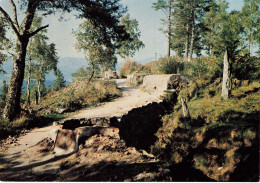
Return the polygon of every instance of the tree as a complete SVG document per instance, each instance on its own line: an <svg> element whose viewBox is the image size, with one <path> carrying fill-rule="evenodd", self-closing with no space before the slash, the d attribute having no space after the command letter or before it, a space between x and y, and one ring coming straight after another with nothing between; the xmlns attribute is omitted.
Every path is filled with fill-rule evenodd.
<svg viewBox="0 0 260 183"><path fill-rule="evenodd" d="M1 95L0 96L2 101L5 101L6 100L6 96L8 89L8 88L7 84L5 80L3 80L3 85L1 89Z"/></svg>
<svg viewBox="0 0 260 183"><path fill-rule="evenodd" d="M174 0L157 0L157 2L155 3L153 3L153 7L156 11L160 10L163 11L167 18L167 20L164 19L162 20L163 24L167 24L168 29L166 30L162 30L166 35L168 41L167 54L168 60L171 55L170 53L171 47L171 42L172 34L171 36L172 26L172 10L174 2Z"/></svg>
<svg viewBox="0 0 260 183"><path fill-rule="evenodd" d="M173 8L173 17L174 25L172 31L172 38L171 43L172 49L176 51L179 56L183 56L184 51L184 60L190 61L194 52L199 55L202 49L202 43L201 39L202 37L202 33L205 29L204 26L203 21L207 13L212 5L212 0L204 0L203 2L195 0L175 0Z"/></svg>
<svg viewBox="0 0 260 183"><path fill-rule="evenodd" d="M27 58L28 64L26 65L27 83L27 101L29 105L30 103L30 86L31 78L36 80L38 95L38 99L37 103L41 100L42 92L45 88L44 83L46 74L51 70L57 71L56 70L57 68L58 58L55 47L55 44L47 44L48 37L45 36L46 30L44 30L40 32L42 33L37 33L35 36L30 39L27 52ZM40 18L36 17L33 22L31 27L36 29L42 26L42 18Z"/></svg>
<svg viewBox="0 0 260 183"><path fill-rule="evenodd" d="M105 31L102 27L98 26L87 20L81 24L79 25L78 30L75 34L77 40L76 47L79 50L83 51L86 57L86 61L87 59L89 63L89 65L88 69L91 73L90 72L89 83L95 74L95 72L99 72L99 66L103 72L106 68L114 68L117 60L115 56L114 57L116 47L115 46L112 42L111 38L107 37L103 32Z"/></svg>
<svg viewBox="0 0 260 183"><path fill-rule="evenodd" d="M6 24L4 18L3 19L0 15L0 65L1 67L3 63L3 62L7 60L6 50L10 49L11 43L9 39L7 39L6 34L7 25ZM4 70L0 67L0 72L4 72Z"/></svg>
<svg viewBox="0 0 260 183"><path fill-rule="evenodd" d="M244 4L242 9L242 13L243 25L245 29L245 37L248 43L248 47L249 55L252 51L252 48L255 43L257 43L257 38L258 40L258 44L260 44L259 38L260 34L259 33L260 29L259 23L260 25L260 17L259 8L260 0L244 0Z"/></svg>
<svg viewBox="0 0 260 183"><path fill-rule="evenodd" d="M62 73L58 68L55 73L56 79L54 84L53 85L53 90L57 91L64 87L66 82Z"/></svg>
<svg viewBox="0 0 260 183"><path fill-rule="evenodd" d="M89 70L91 70L91 75L90 73L89 81L92 79L96 72L97 72L101 69L102 73L108 69L114 69L117 61L115 54L119 54L122 57L133 56L135 52L144 46L143 42L139 40L140 34L138 27L138 22L134 19L130 19L130 15L126 14L121 20L119 25L125 28L123 29L129 34L129 39L125 40L118 41L113 44L113 40L105 35L103 32L106 31L101 27L96 25L89 21L86 21L79 25L79 29L75 34L77 39L76 48L84 52L89 63Z"/></svg>
<svg viewBox="0 0 260 183"><path fill-rule="evenodd" d="M125 27L125 31L130 34L130 40L125 40L117 43L118 45L118 47L116 51L121 57L126 58L124 57L134 56L135 52L144 47L145 46L143 42L140 39L141 33L138 27L138 22L136 19L132 19L130 18L130 14L126 14L125 16L121 18L120 23L120 25Z"/></svg>
<svg viewBox="0 0 260 183"><path fill-rule="evenodd" d="M20 24L19 23L17 13L17 5L13 0L9 0L12 7L13 13L13 19L0 5L0 12L5 19L16 36L15 51L13 58L13 69L11 75L8 91L7 100L4 112L4 118L8 120L13 120L20 114L21 108L20 104L21 92L22 85L24 78L25 61L27 48L30 38L34 36L39 32L48 27L48 25L43 26L35 30L31 28L34 19L36 14L48 15L54 13L58 10L66 12L77 12L77 16L87 18L95 24L109 29L106 33L110 33L111 34L106 34L108 37L113 36L114 41L126 39L129 37L125 32L122 26L118 26L119 19L126 10L122 6L119 2L120 0L68 0L22 0L17 2L20 3L20 6L24 13L24 18Z"/></svg>
<svg viewBox="0 0 260 183"><path fill-rule="evenodd" d="M234 11L227 13L228 3L222 0L217 3L215 7L211 9L206 18L206 25L211 33L206 35L210 36L209 37L209 44L211 52L216 56L220 56L224 55L223 68L223 75L222 92L221 96L225 99L229 99L231 92L231 63L238 51L238 48L242 39L243 27L242 25L241 14L240 12Z"/></svg>

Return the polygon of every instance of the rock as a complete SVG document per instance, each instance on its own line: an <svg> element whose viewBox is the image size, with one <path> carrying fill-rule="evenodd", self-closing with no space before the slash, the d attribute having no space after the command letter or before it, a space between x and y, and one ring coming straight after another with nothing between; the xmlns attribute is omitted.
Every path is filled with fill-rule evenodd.
<svg viewBox="0 0 260 183"><path fill-rule="evenodd" d="M241 82L241 86L249 86L249 80L244 80Z"/></svg>
<svg viewBox="0 0 260 183"><path fill-rule="evenodd" d="M154 173L148 173L145 172L141 173L134 177L134 180L137 181L153 181L156 176L156 174Z"/></svg>
<svg viewBox="0 0 260 183"><path fill-rule="evenodd" d="M59 106L56 110L57 113L62 114L68 111L68 109L60 107Z"/></svg>
<svg viewBox="0 0 260 183"><path fill-rule="evenodd" d="M144 77L143 82L144 91L158 95L162 93L163 93L163 91L171 89L179 90L188 85L189 81L189 79L185 76L177 74L173 74L169 75L148 75Z"/></svg>
<svg viewBox="0 0 260 183"><path fill-rule="evenodd" d="M105 72L104 80L105 79L114 79L112 78L117 79L118 77L118 75L116 71L112 71L110 68L109 70Z"/></svg>
<svg viewBox="0 0 260 183"><path fill-rule="evenodd" d="M63 124L62 129L69 129L74 130L76 128L81 126L80 123L81 122L77 119L72 119L65 121Z"/></svg>
<svg viewBox="0 0 260 183"><path fill-rule="evenodd" d="M152 159L156 157L152 154L147 153L145 150L141 150L142 156L146 158L152 158Z"/></svg>

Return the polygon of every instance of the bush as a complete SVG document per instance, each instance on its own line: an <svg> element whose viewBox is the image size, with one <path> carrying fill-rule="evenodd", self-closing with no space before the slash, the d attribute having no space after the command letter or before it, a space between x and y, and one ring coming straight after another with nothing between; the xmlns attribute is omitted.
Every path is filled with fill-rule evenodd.
<svg viewBox="0 0 260 183"><path fill-rule="evenodd" d="M190 63L186 63L185 68L185 73L186 75L190 75L194 78L196 78L199 80L205 80L209 82L214 81L216 78L221 77L222 77L222 65L223 61L215 57L201 57L197 59L193 59Z"/></svg>
<svg viewBox="0 0 260 183"><path fill-rule="evenodd" d="M161 63L159 69L162 74L182 74L184 70L185 63L182 61L177 61L179 60L175 57L170 57L170 59L166 58L162 58L158 61Z"/></svg>
<svg viewBox="0 0 260 183"><path fill-rule="evenodd" d="M232 64L232 70L233 78L236 78L240 80L255 80L260 78L260 58L255 57L251 57L248 55L244 55L246 56L237 56Z"/></svg>
<svg viewBox="0 0 260 183"><path fill-rule="evenodd" d="M129 75L135 72L135 73L139 73L142 72L143 68L143 66L134 61L131 61L128 57L127 60L124 62L119 71L119 76L120 78L125 77L128 75Z"/></svg>

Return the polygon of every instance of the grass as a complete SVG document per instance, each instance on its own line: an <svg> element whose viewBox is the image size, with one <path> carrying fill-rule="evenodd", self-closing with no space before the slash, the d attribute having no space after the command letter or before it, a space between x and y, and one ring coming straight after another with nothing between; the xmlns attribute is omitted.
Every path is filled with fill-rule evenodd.
<svg viewBox="0 0 260 183"><path fill-rule="evenodd" d="M197 88L192 83L191 88L181 91L180 94L188 99L188 107L191 117L189 121L184 122L182 115L182 110L180 102L174 107L173 113L162 117L163 125L156 134L158 139L151 149L156 156L175 166L188 165L197 169L210 178L217 181L228 181L240 176L241 180L255 180L259 175L257 162L258 154L258 129L260 113L259 114L260 104L260 83L256 81L247 86L232 89L232 95L230 99L226 100L221 99L221 85L212 84ZM243 168L250 166L250 172Z"/></svg>
<svg viewBox="0 0 260 183"><path fill-rule="evenodd" d="M257 114L260 110L260 82L255 82L246 87L242 87L232 90L232 97L227 100L222 100L220 96L220 91L214 96L209 98L205 97L192 100L188 103L188 107L191 115L194 118L198 118L200 115L208 123L214 123L229 122L233 120L240 121L248 117L254 113L257 118Z"/></svg>
<svg viewBox="0 0 260 183"><path fill-rule="evenodd" d="M93 81L90 85L86 79L85 81L80 81L74 82L62 89L56 92L53 91L44 97L39 105L33 105L32 107L35 112L36 110L38 114L43 115L55 113L58 107L64 108L68 111L74 111L81 108L84 108L95 105L101 102L110 101L117 97L121 96L121 92L116 86L115 81Z"/></svg>

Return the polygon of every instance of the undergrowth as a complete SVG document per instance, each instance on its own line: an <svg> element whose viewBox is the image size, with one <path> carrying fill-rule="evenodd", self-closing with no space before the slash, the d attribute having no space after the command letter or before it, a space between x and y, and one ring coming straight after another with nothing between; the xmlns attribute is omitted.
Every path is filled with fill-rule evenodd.
<svg viewBox="0 0 260 183"><path fill-rule="evenodd" d="M181 171L201 171L205 176L218 181L253 181L258 180L259 172L258 161L259 163L258 150L258 133L260 114L260 83L256 81L247 86L234 88L230 99L226 100L221 100L221 84L215 83L208 84L198 83L191 83L189 88L182 90L179 94L179 100L182 95L187 98L189 111L191 116L189 120L182 117L182 110L180 101L175 106L172 114L164 116L162 120L164 125L156 132L157 139L156 143L151 148L152 152L161 159L166 161L175 168L179 170L172 174L175 180L185 180ZM201 181L194 176L186 179Z"/></svg>

